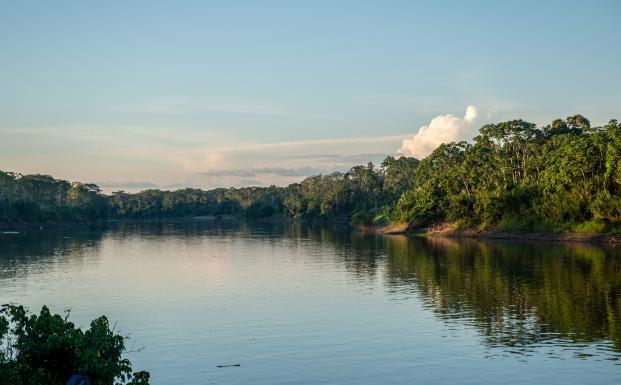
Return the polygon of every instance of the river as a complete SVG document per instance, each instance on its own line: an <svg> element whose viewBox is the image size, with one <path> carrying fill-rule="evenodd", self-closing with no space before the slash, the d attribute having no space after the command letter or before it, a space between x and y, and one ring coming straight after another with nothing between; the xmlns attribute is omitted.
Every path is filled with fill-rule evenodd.
<svg viewBox="0 0 621 385"><path fill-rule="evenodd" d="M21 303L36 311L45 303L58 312L71 308L71 319L81 326L104 313L122 334L130 337L128 345L134 369L150 370L153 385L204 384L525 384L621 384L621 251L596 245L429 239L362 233L347 228L293 224L228 221L195 221L183 222L123 223L0 235L0 301ZM240 367L216 367L235 364Z"/></svg>

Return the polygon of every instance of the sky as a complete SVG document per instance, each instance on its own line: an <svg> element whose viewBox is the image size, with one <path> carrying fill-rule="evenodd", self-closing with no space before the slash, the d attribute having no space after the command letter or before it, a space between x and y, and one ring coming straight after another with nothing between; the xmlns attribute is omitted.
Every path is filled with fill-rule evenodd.
<svg viewBox="0 0 621 385"><path fill-rule="evenodd" d="M346 170L355 164L378 163L388 155L425 157L441 142L471 139L483 123L520 118L543 125L555 118L581 113L597 125L621 116L621 1L336 1L16 1L0 0L0 170L24 173L40 173L74 181L98 183L105 191L194 187L206 188L253 185L286 185L310 175Z"/></svg>

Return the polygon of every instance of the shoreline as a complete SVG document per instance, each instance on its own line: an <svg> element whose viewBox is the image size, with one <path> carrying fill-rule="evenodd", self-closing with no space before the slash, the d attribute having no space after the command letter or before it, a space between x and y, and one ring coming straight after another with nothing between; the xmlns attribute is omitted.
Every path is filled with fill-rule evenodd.
<svg viewBox="0 0 621 385"><path fill-rule="evenodd" d="M11 234L15 232L22 233L36 231L44 231L52 229L71 228L85 226L99 225L107 221L97 220L95 221L78 221L56 222L0 222L0 234Z"/></svg>
<svg viewBox="0 0 621 385"><path fill-rule="evenodd" d="M4 222L0 221L0 235L6 235L23 234L29 232L43 232L49 230L68 229L89 226L103 226L108 224L127 223L133 224L138 223L202 222L226 222L245 221L259 223L303 223L307 224L344 227L352 227L344 218L328 219L298 219L277 217L261 218L254 218L231 215L220 215L216 216L196 216L174 217L134 218L110 218L93 220L75 221L22 222Z"/></svg>
<svg viewBox="0 0 621 385"><path fill-rule="evenodd" d="M615 247L621 247L621 233L579 233L575 232L557 233L537 233L500 231L490 230L486 231L470 228L458 228L453 224L448 223L438 224L426 227L413 227L406 223L387 225L363 225L355 226L341 220L294 220L286 218L240 218L233 216L223 216L221 217L182 217L139 219L121 218L91 221L52 222L42 223L14 223L0 222L0 235L19 234L35 231L44 231L54 229L98 225L110 223L170 222L199 221L229 221L244 220L272 222L298 222L328 225L348 226L359 231L389 235L401 235L434 238L455 238L490 240L537 241L554 242L575 242L604 244Z"/></svg>
<svg viewBox="0 0 621 385"><path fill-rule="evenodd" d="M495 231L485 231L469 228L456 228L451 224L444 224L419 228L413 228L406 224L397 224L399 225L375 226L366 226L356 227L360 231L380 233L390 235L397 235L418 236L430 238L457 238L491 240L541 241L550 242L578 242L604 244L615 247L621 247L621 234L616 233L579 233L575 232L557 233L538 233Z"/></svg>

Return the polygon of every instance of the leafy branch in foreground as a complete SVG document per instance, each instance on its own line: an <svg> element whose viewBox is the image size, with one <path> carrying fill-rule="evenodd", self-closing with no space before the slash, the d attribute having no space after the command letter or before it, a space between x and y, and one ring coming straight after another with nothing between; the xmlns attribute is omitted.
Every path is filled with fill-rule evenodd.
<svg viewBox="0 0 621 385"><path fill-rule="evenodd" d="M107 318L102 316L92 321L89 329L83 331L68 320L69 312L64 315L52 314L45 305L38 315L29 313L23 306L13 305L3 305L0 309L0 385L36 385L47 384L54 385L77 384L104 385L149 385L149 373L142 371L133 373L129 359L121 357L126 350L123 337L117 334L111 329Z"/></svg>

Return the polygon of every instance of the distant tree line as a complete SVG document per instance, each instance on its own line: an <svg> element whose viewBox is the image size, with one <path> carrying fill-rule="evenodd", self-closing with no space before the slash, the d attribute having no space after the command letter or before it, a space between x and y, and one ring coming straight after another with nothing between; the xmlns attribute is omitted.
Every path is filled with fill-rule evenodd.
<svg viewBox="0 0 621 385"><path fill-rule="evenodd" d="M483 126L472 143L463 142L442 144L425 159L387 157L378 168L372 164L356 166L345 173L313 176L285 187L218 188L213 190L185 189L174 191L148 190L137 193L116 192L105 196L96 185L67 182L43 175L22 175L0 171L0 223L70 221L118 218L141 219L228 215L258 218L283 218L349 221L359 224L407 223L414 227L447 221L481 229L499 228L526 231L618 231L621 220L621 125L614 119L604 126L592 127L588 119L576 114L542 127L519 119Z"/></svg>
<svg viewBox="0 0 621 385"><path fill-rule="evenodd" d="M15 173L0 171L0 222L40 222L93 220L107 216L108 209L108 198L102 194L100 188L93 184L72 183L45 175L22 175Z"/></svg>

